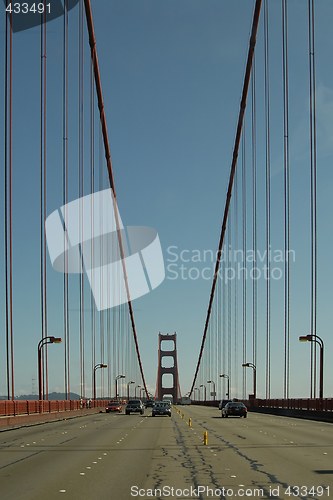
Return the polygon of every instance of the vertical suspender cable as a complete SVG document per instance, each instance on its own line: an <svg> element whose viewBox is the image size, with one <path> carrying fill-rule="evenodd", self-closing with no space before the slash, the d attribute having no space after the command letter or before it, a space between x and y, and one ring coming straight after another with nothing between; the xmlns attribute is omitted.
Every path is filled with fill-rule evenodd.
<svg viewBox="0 0 333 500"><path fill-rule="evenodd" d="M10 281L10 292L9 296L10 304L10 320L11 342L11 379L12 399L13 401L15 396L14 379L14 349L13 326L13 309L12 305L13 299L12 257L12 58L13 54L12 33L12 13L10 13L10 83L10 96L9 119L9 251Z"/></svg>
<svg viewBox="0 0 333 500"><path fill-rule="evenodd" d="M41 216L40 225L41 265L41 320L42 338L47 337L47 304L46 281L46 239L44 224L46 216L46 9L46 0L44 0L44 12L41 17L41 93L40 142L40 160L41 164L40 171L40 189L41 193L40 216ZM48 381L47 358L47 343L43 347L44 356L43 357L43 399L48 399Z"/></svg>
<svg viewBox="0 0 333 500"><path fill-rule="evenodd" d="M245 150L245 129L243 129L242 144L242 202L243 236L243 256L244 266L243 279L243 286L242 290L243 294L243 326L242 324L243 332L242 340L243 342L243 364L247 362L247 262L246 258L247 254L247 221L246 206L247 202L246 189L246 173ZM243 369L243 398L246 398L247 380L247 370Z"/></svg>
<svg viewBox="0 0 333 500"><path fill-rule="evenodd" d="M40 114L41 112L40 121L40 190L40 264L41 280L40 284L41 288L41 328L42 338L46 337L45 336L44 323L44 297L43 288L44 280L43 273L44 275L43 260L43 231L44 227L43 206L43 30L44 32L43 16L41 16L41 61L40 76L41 80L40 85ZM45 390L45 364L44 357L43 355L42 382L42 397L44 400ZM43 347L42 353L46 352L46 348Z"/></svg>
<svg viewBox="0 0 333 500"><path fill-rule="evenodd" d="M256 164L257 160L256 149L256 102L255 59L254 59L252 75L252 147L252 154L253 188L253 242L254 266L257 268L257 166ZM257 289L258 291L256 275L257 277L257 269L253 279L253 347L252 345L253 352L252 357L254 365L257 366Z"/></svg>
<svg viewBox="0 0 333 500"><path fill-rule="evenodd" d="M82 0L80 0L79 5L79 196L81 200L81 213L83 214L83 184L84 180L83 167L83 152L84 148L83 141L83 65L83 7ZM83 272L79 275L79 298L80 306L79 304L80 328L80 374L81 394L84 399L85 397L85 366L84 343L84 275ZM83 216L81 218L81 236L83 233Z"/></svg>
<svg viewBox="0 0 333 500"><path fill-rule="evenodd" d="M65 145L66 149L65 154L65 189L66 205L69 200L69 166L68 162L69 150L69 138L68 136L69 132L68 121L69 115L68 98L69 94L68 90L69 76L68 67L69 69L69 47L68 24L68 0L66 0L66 35L67 39L66 50L66 78L65 82L66 106L65 114L66 128L66 136ZM71 399L70 396L70 327L69 304L69 283L68 272L66 275L66 319L67 323L66 327L67 335L67 372L68 394L69 399ZM68 212L66 209L66 229L68 226ZM67 269L69 265L69 257L67 253Z"/></svg>
<svg viewBox="0 0 333 500"><path fill-rule="evenodd" d="M268 17L268 0L264 0L264 40L265 49L264 53L265 57L265 107L266 149L266 265L267 269L266 286L266 399L270 399L270 363L271 349L270 344L271 340L270 335L271 317L271 296L270 273L271 247L271 203L270 199L271 195L270 176L270 106L269 83L269 48Z"/></svg>
<svg viewBox="0 0 333 500"><path fill-rule="evenodd" d="M47 196L46 173L47 160L46 157L46 121L47 99L46 91L47 85L46 86L47 54L47 46L46 42L47 30L47 11L46 4L47 0L44 0L44 46L43 91L44 96L43 111L43 180L44 200L44 204L43 208L44 212L44 222L46 218L47 209L46 204ZM46 255L47 252L46 247L46 240L45 225L43 224L43 248L44 256L43 254L44 266L44 311L45 333L45 338L48 334L47 307L47 292ZM45 381L46 399L48 399L48 358L47 347L45 344Z"/></svg>
<svg viewBox="0 0 333 500"><path fill-rule="evenodd" d="M283 48L283 89L284 121L284 188L285 218L285 288L284 292L285 314L285 337L284 341L285 347L284 372L284 399L289 398L289 376L290 362L289 358L290 344L290 336L289 332L290 318L290 267L289 260L290 238L289 224L290 218L289 214L290 204L289 197L290 193L289 184L289 101L288 59L288 35L287 12L287 0L283 0L282 7L282 26Z"/></svg>
<svg viewBox="0 0 333 500"><path fill-rule="evenodd" d="M243 123L251 71L254 52L255 47L262 0L256 0L253 18L251 34L248 55L243 87L239 116L235 141L228 188L226 199L224 214L215 269L210 297L205 325L202 342L196 369L193 380L190 392L192 394L199 368L205 341L211 310L221 258L223 244L227 221L230 204L235 173Z"/></svg>
<svg viewBox="0 0 333 500"><path fill-rule="evenodd" d="M9 16L6 14L6 20L5 35L6 39L5 44L5 137L5 278L6 314L6 349L7 371L7 398L14 400L14 369L13 336L12 284L12 11ZM9 76L8 73L8 23L9 25ZM9 107L8 104L8 77L9 79Z"/></svg>
<svg viewBox="0 0 333 500"><path fill-rule="evenodd" d="M223 259L222 264L222 274L223 280L221 285L222 289L222 332L222 374L225 373L227 369L226 364L226 334L227 330L226 321L226 307L227 285L225 284L226 268L226 261L227 260ZM225 381L224 377L222 381L223 387L223 396L225 393ZM226 249L226 245L224 248Z"/></svg>
<svg viewBox="0 0 333 500"><path fill-rule="evenodd" d="M103 189L103 155L102 132L99 126L99 190L102 191ZM99 335L100 343L100 357L101 363L104 363L104 311L101 311L100 316L99 329L100 337ZM101 370L101 396L104 400L104 370ZM101 275L100 292L103 303L104 290L104 286L103 282L104 278L103 274ZM100 247L100 259L103 263L103 244ZM100 233L101 231L103 222L100 219ZM100 207L101 210L101 204Z"/></svg>
<svg viewBox="0 0 333 500"><path fill-rule="evenodd" d="M315 66L315 35L314 31L315 27L314 16L314 0L308 0L309 22L309 66L310 88L310 157L311 179L311 334L316 336L317 324L317 166L316 143L316 103ZM315 343L311 341L311 397L316 397L316 354Z"/></svg>
<svg viewBox="0 0 333 500"><path fill-rule="evenodd" d="M10 357L9 353L10 345L10 329L9 316L8 271L8 178L7 180L8 174L8 16L6 13L5 20L5 83L4 106L5 110L4 121L4 161L5 165L4 178L4 217L5 239L5 243L4 247L5 253L5 298L6 320L6 364L7 386L7 399L10 400Z"/></svg>
<svg viewBox="0 0 333 500"><path fill-rule="evenodd" d="M222 278L221 278L217 285L217 318L216 322L217 322L216 328L217 332L217 336L216 357L216 379L217 377L216 384L216 392L218 395L221 381L220 376L222 367L221 362L221 315L222 311L221 296L221 286Z"/></svg>
<svg viewBox="0 0 333 500"><path fill-rule="evenodd" d="M214 351L215 349L214 356L214 368L213 372L212 377L215 382L217 382L217 378L219 375L218 370L219 372L220 367L218 359L219 335L219 316L220 312L219 307L219 289L217 288L216 306L215 311L215 342ZM215 386L215 391L213 392L216 392L216 383ZM211 389L214 390L214 388ZM216 399L216 394L215 397Z"/></svg>
<svg viewBox="0 0 333 500"><path fill-rule="evenodd" d="M239 397L238 378L238 373L239 369L238 362L238 275L235 279L234 290L234 329L235 333L234 342L234 372L235 376L234 385L236 393L236 397ZM235 173L234 210L234 224L235 232L234 247L237 252L238 250L238 172L237 169ZM233 258L236 274L238 271L238 264L237 259Z"/></svg>
<svg viewBox="0 0 333 500"><path fill-rule="evenodd" d="M91 62L90 69L90 125L91 143L90 147L91 157L91 170L90 168L91 175L90 179L91 189L91 193L94 193L95 189L95 116L94 86L93 77L93 67ZM91 383L93 388L94 380L94 368L96 365L96 320L94 300L93 294L91 294L91 321L92 343L92 354L91 367L92 379ZM94 262L94 235L95 231L94 222L94 205L93 198L91 202L92 218L92 225L91 230L93 238L92 237L91 248L92 262ZM95 278L94 269L92 271L92 283L94 289L94 282Z"/></svg>
<svg viewBox="0 0 333 500"><path fill-rule="evenodd" d="M231 370L232 365L231 362L231 348L232 326L232 279L228 279L228 290L227 294L228 298L228 326L227 349L227 373L230 380L232 375ZM231 214L229 214L228 221L227 233L228 251L228 270L232 269L231 249L232 241L232 219Z"/></svg>
<svg viewBox="0 0 333 500"><path fill-rule="evenodd" d="M63 205L65 206L68 202L68 0L65 0L63 26ZM64 376L65 382L65 398L70 400L69 377L69 314L68 291L68 271L63 276L63 300L64 322L64 368L65 372ZM68 215L67 210L66 213L65 227L67 230ZM68 269L68 255L67 253L65 268ZM67 239L67 234L64 230L64 239Z"/></svg>

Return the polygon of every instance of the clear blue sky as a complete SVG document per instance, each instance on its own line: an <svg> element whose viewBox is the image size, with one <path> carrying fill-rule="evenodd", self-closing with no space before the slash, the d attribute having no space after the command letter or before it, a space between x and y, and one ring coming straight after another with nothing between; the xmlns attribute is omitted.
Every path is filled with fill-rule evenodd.
<svg viewBox="0 0 333 500"><path fill-rule="evenodd" d="M171 258L169 247L180 256L181 251L217 250L239 108L254 2L250 0L121 0L92 0L92 5L118 204L124 225L146 225L158 230L167 267ZM13 145L14 317L16 394L31 392L31 378L36 376L36 346L40 337L39 290L39 29L13 34ZM289 9L291 228L290 244L297 257L291 268L291 396L307 397L309 393L309 345L298 343L298 336L310 332L310 225L309 94L307 1L289 0ZM318 155L318 333L326 341L325 394L329 398L333 392L333 371L329 361L333 347L331 328L332 306L332 232L333 76L332 71L333 41L331 30L333 7L331 0L316 1L316 67ZM190 389L202 336L212 280L170 279L174 276L166 269L166 279L160 287L133 303L145 375L149 388L154 391L156 380L158 333L177 332L180 381L183 393ZM272 250L283 249L283 134L281 1L271 0L269 4L270 36L272 209ZM62 19L48 23L48 87L47 146L48 179L47 214L62 206ZM263 70L263 26L260 22L257 48L258 250L265 251L264 207L265 203L265 158ZM282 397L283 323L283 284L281 280L272 283L272 396ZM77 11L77 7L70 12L70 158L71 180L77 171ZM62 279L47 262L50 334L61 335ZM54 353L58 347L54 345L50 365L50 390L63 390L62 357ZM5 321L3 286L0 292L0 312L2 320L0 371L0 394L5 394ZM263 345L265 334L264 279L259 282L259 342ZM258 367L258 396L264 396L264 361ZM251 203L251 164L249 148L248 156L248 196ZM214 267L212 262L184 263L188 267ZM248 246L251 246L251 204L248 209L249 227ZM89 62L88 40L85 35L85 61ZM78 197L77 186L70 191L70 200ZM247 134L250 139L250 116L246 117ZM89 111L89 92L86 84L87 118ZM77 380L70 389L80 392ZM4 12L1 8L0 23L4 27ZM3 235L3 203L0 228ZM3 119L0 132L3 149ZM0 275L4 283L4 269L2 265ZM2 99L0 105L1 117L4 112ZM70 277L71 283L77 283L77 277ZM73 319L73 336L77 325ZM4 56L1 52L1 69Z"/></svg>

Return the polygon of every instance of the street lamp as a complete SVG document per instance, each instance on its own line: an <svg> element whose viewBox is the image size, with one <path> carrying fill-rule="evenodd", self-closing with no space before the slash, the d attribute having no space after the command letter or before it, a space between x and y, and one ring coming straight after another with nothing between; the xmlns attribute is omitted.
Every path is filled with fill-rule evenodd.
<svg viewBox="0 0 333 500"><path fill-rule="evenodd" d="M118 389L117 384L118 386L118 380L124 378L126 378L126 376L122 375L117 375L115 379L115 397L117 400L118 396Z"/></svg>
<svg viewBox="0 0 333 500"><path fill-rule="evenodd" d="M213 385L213 389L214 395L213 397L215 402L216 398L216 395L215 382L211 380L210 380L206 382L210 384L211 382Z"/></svg>
<svg viewBox="0 0 333 500"><path fill-rule="evenodd" d="M135 399L136 397L136 389L141 387L141 385L137 385L135 388Z"/></svg>
<svg viewBox="0 0 333 500"><path fill-rule="evenodd" d="M299 337L299 341L303 342L305 341L316 342L320 347L320 381L319 394L319 398L322 399L323 397L323 374L324 354L324 344L322 339L318 336L309 334L309 335Z"/></svg>
<svg viewBox="0 0 333 500"><path fill-rule="evenodd" d="M40 400L44 399L44 395L42 393L42 356L41 351L42 347L46 344L53 343L62 343L62 338L57 338L53 336L48 336L50 337L45 337L39 341L38 346L38 372L39 392L39 400Z"/></svg>
<svg viewBox="0 0 333 500"><path fill-rule="evenodd" d="M129 400L129 385L131 384L135 384L135 382L134 381L130 381L127 385L127 400Z"/></svg>
<svg viewBox="0 0 333 500"><path fill-rule="evenodd" d="M99 368L107 368L107 365L101 363L96 365L95 366L93 370L93 377L94 389L93 396L94 402L96 399L96 370Z"/></svg>
<svg viewBox="0 0 333 500"><path fill-rule="evenodd" d="M229 400L230 397L230 380L228 375L226 374L221 374L220 377L225 378L227 378L227 394Z"/></svg>
<svg viewBox="0 0 333 500"><path fill-rule="evenodd" d="M246 363L242 364L242 367L249 367L253 368L253 387L254 399L256 399L256 366L252 363Z"/></svg>
<svg viewBox="0 0 333 500"><path fill-rule="evenodd" d="M203 384L201 384L200 387L204 387L205 392L204 393L204 401L206 401L206 386Z"/></svg>

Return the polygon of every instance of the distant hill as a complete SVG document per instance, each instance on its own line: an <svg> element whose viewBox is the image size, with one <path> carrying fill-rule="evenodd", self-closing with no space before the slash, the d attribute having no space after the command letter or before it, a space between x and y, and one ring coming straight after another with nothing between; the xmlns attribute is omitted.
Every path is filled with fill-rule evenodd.
<svg viewBox="0 0 333 500"><path fill-rule="evenodd" d="M65 393L51 392L53 393L49 393L48 398L50 400L64 400L65 398ZM22 395L15 399L20 400L38 400L38 395L34 395L30 394L31 395ZM80 396L78 394L74 393L70 393L70 395L69 399L72 400L78 400Z"/></svg>

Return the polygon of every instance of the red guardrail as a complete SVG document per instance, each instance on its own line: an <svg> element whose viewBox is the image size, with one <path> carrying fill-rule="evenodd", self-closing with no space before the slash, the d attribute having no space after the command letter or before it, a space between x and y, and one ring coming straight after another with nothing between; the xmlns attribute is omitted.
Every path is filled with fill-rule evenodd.
<svg viewBox="0 0 333 500"><path fill-rule="evenodd" d="M260 399L240 400L245 404L250 407L257 408L275 408L286 409L318 411L333 411L333 398L319 399L321 398L311 399L312 398L304 399L297 399L293 398L291 399ZM219 402L218 400L198 401L192 400L192 404L198 405L211 406L218 406Z"/></svg>
<svg viewBox="0 0 333 500"><path fill-rule="evenodd" d="M78 400L46 400L42 401L36 400L19 401L5 400L0 400L0 416L6 416L27 414L46 413L64 411L72 411L87 408L86 401L81 402ZM96 408L105 407L109 400L96 400L91 402L91 406L88 408Z"/></svg>
<svg viewBox="0 0 333 500"><path fill-rule="evenodd" d="M321 398L311 399L312 398L304 399L293 399L265 399L247 400L243 402L251 407L264 408L275 408L286 409L318 411L333 411L333 399L331 398L319 399Z"/></svg>

